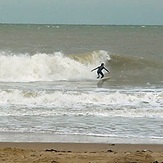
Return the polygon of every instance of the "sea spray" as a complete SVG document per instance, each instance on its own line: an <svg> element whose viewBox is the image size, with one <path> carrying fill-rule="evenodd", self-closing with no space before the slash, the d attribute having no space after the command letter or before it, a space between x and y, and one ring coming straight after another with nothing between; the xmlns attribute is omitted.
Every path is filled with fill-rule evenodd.
<svg viewBox="0 0 163 163"><path fill-rule="evenodd" d="M92 68L101 62L106 62L109 57L109 55L104 51L101 51L97 52L93 52L93 53L89 55L92 57L89 63L86 60L83 64L82 59L83 58L76 60L60 52L55 52L54 54L38 53L31 56L26 54L24 56L23 54L19 55L5 55L1 52L0 59L0 80L3 81L14 82L18 81L20 82L39 81L46 81L67 80L84 80L93 79L93 74L89 72Z"/></svg>

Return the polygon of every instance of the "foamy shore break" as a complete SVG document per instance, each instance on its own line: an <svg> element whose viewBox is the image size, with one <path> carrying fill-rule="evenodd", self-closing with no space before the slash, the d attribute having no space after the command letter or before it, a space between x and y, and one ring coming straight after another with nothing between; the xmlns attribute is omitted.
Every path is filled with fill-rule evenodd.
<svg viewBox="0 0 163 163"><path fill-rule="evenodd" d="M14 142L0 142L0 162L5 162L9 163L13 162L15 163L20 162L27 163L31 162L40 163L46 162L47 163L70 163L68 162L74 163L78 162L79 163L89 163L87 162L96 163L94 162L105 163L107 162L112 163L124 163L128 162L141 163L159 163L163 162L163 145L161 144L158 145L154 144L115 144L81 143L40 143L32 142L34 143L18 142L20 143Z"/></svg>

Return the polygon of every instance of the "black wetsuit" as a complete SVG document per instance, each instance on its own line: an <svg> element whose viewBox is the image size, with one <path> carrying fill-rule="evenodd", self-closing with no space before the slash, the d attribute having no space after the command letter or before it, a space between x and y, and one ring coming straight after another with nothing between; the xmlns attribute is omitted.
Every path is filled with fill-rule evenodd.
<svg viewBox="0 0 163 163"><path fill-rule="evenodd" d="M101 77L100 76L100 74L102 79L104 76L103 72L101 71L104 69L108 72L110 71L108 70L103 66L105 65L101 65L99 66L98 67L93 69L92 71L96 70L97 69L98 69L97 72L98 77L97 78Z"/></svg>
<svg viewBox="0 0 163 163"><path fill-rule="evenodd" d="M107 72L108 71L105 67L101 65L102 66L99 66L97 71L98 77L96 78L99 78L101 74L101 78L105 77L104 76L104 75L102 71L104 68Z"/></svg>

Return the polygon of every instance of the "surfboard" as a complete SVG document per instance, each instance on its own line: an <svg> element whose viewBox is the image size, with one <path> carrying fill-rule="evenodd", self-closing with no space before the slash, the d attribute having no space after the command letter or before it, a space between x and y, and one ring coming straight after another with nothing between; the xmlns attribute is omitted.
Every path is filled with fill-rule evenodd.
<svg viewBox="0 0 163 163"><path fill-rule="evenodd" d="M101 79L99 80L101 81L105 81L110 79L110 77L105 77Z"/></svg>
<svg viewBox="0 0 163 163"><path fill-rule="evenodd" d="M102 87L105 82L106 81L110 79L112 77L105 77L101 79L100 77L100 79L97 83L97 85L100 89Z"/></svg>

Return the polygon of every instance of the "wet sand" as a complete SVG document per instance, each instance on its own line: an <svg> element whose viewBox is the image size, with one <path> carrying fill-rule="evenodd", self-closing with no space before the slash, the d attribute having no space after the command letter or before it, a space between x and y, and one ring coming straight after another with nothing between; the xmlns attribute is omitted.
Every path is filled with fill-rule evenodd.
<svg viewBox="0 0 163 163"><path fill-rule="evenodd" d="M0 162L15 163L163 163L163 145L151 144L113 144L79 143L26 143L0 142Z"/></svg>

